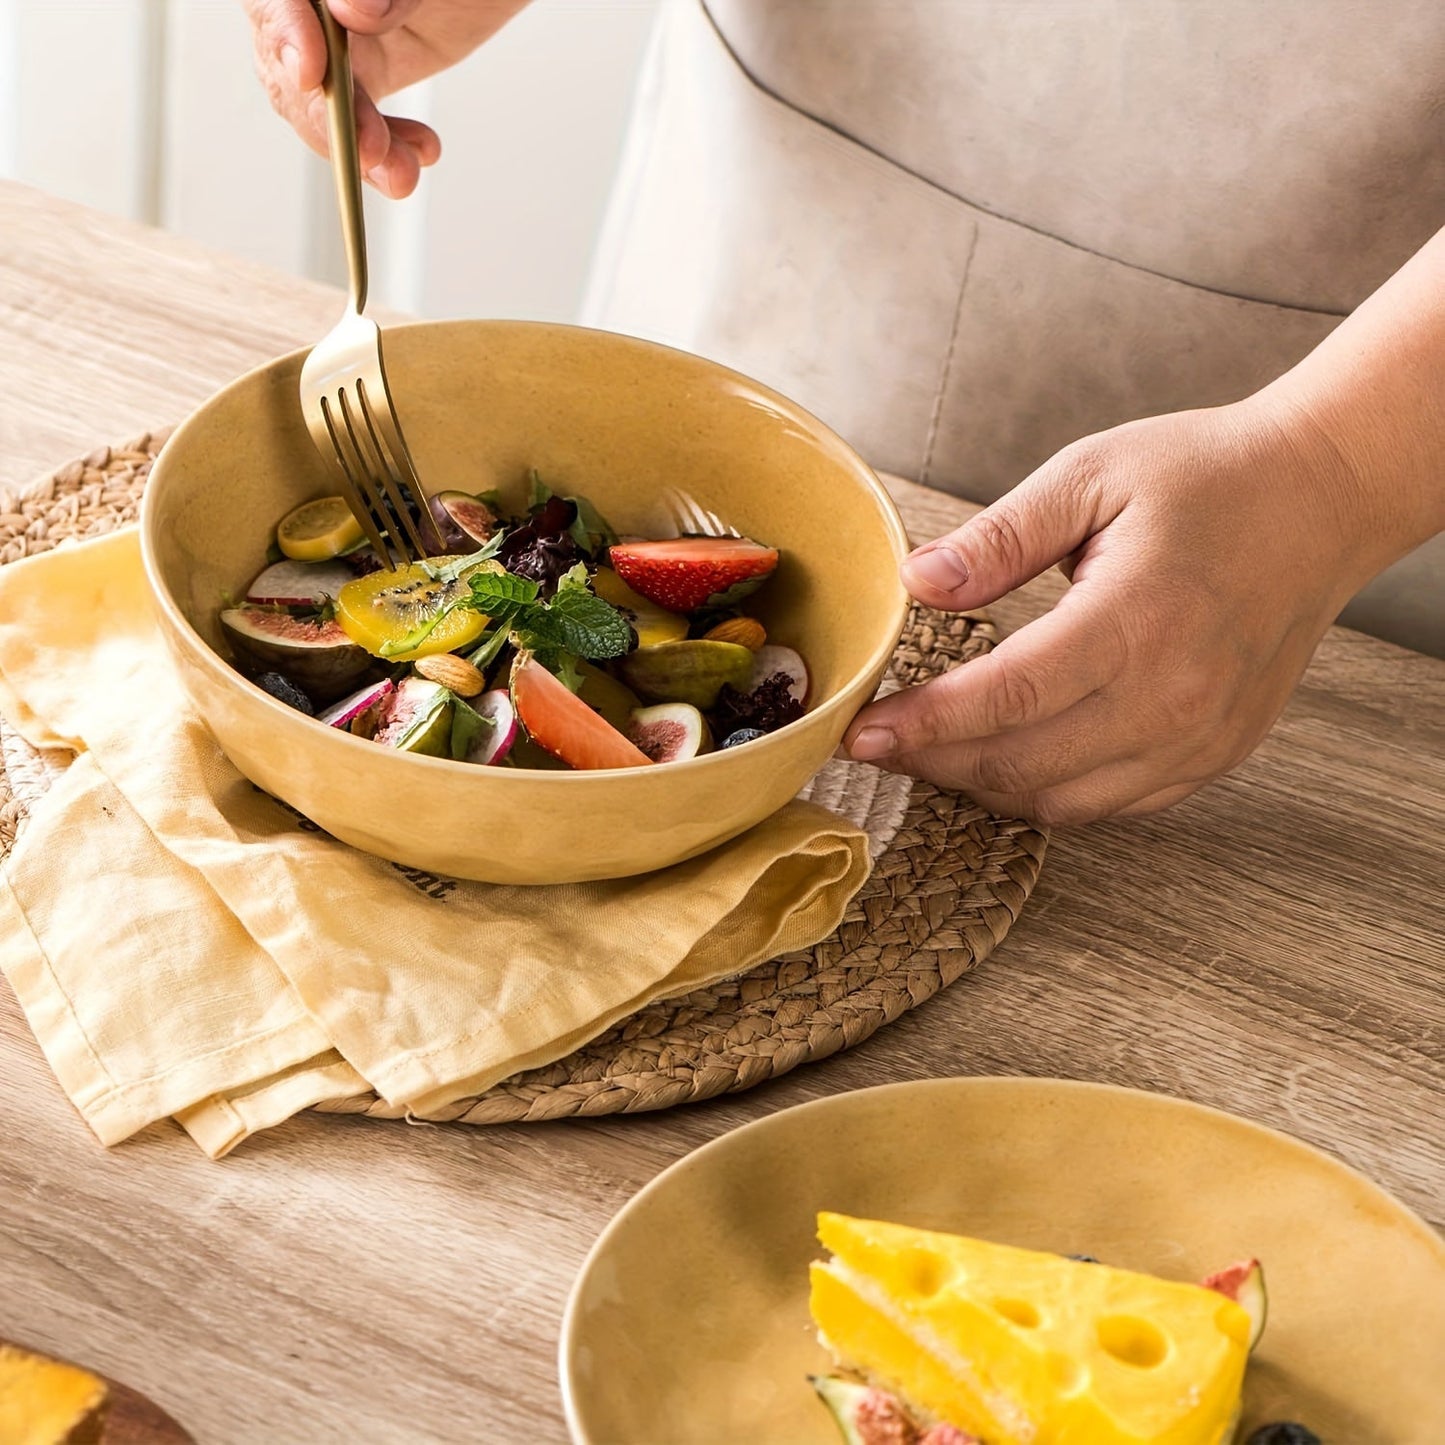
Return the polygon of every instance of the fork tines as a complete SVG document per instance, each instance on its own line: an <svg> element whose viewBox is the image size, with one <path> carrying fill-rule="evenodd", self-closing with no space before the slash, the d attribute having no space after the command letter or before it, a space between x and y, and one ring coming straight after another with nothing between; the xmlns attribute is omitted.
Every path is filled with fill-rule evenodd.
<svg viewBox="0 0 1445 1445"><path fill-rule="evenodd" d="M320 405L336 458L352 494L348 499L381 562L387 563L395 552L398 566L425 557L428 552L402 491L403 486L419 507L426 505L400 430L388 403L380 416L368 397L365 379L357 377L353 390L341 386L333 395L320 397Z"/></svg>
<svg viewBox="0 0 1445 1445"><path fill-rule="evenodd" d="M666 488L663 494L664 501L680 534L719 537L737 537L742 535L711 511L702 507L687 493L675 488Z"/></svg>

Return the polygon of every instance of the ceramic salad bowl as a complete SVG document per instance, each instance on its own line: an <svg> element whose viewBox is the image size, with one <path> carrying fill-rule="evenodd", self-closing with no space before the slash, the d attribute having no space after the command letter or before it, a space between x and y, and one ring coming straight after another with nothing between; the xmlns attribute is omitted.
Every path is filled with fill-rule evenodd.
<svg viewBox="0 0 1445 1445"><path fill-rule="evenodd" d="M297 401L301 351L256 369L211 398L177 429L154 467L141 508L142 549L163 632L193 703L224 751L248 778L338 838L394 862L452 876L506 883L554 883L627 876L664 867L717 846L781 808L832 754L853 714L873 695L896 645L907 607L896 569L908 546L896 509L870 468L821 422L759 383L691 355L615 334L540 323L464 321L401 326L387 333L388 370L413 453L428 490L519 492L533 468L556 489L589 497L620 532L667 536L663 491L679 487L733 527L780 550L783 559L757 604L770 638L805 655L812 678L807 712L800 720L746 746L647 768L558 771L472 765L380 747L290 709L232 668L218 619L226 596L245 592L280 518L299 503L336 491L311 444Z"/></svg>

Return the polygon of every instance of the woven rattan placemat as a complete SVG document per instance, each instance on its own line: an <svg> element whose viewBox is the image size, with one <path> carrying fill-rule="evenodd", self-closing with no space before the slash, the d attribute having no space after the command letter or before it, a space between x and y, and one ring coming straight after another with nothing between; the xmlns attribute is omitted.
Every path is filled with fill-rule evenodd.
<svg viewBox="0 0 1445 1445"><path fill-rule="evenodd" d="M526 1121L651 1110L743 1090L860 1042L973 968L1002 940L1033 889L1044 852L1046 835L1025 821L995 818L965 798L865 768L831 764L815 785L814 797L868 828L876 859L874 871L833 935L812 948L781 956L744 974L682 997L655 1002L558 1063L516 1075L477 1097L460 1100L432 1117L475 1124ZM99 449L17 494L0 490L0 565L135 521L146 474L166 435L155 432L120 447ZM922 681L990 649L997 638L988 618L913 610L891 670L896 686ZM32 805L64 766L64 758L38 754L10 731L0 731L0 859L8 852ZM373 1094L320 1106L327 1111L398 1116Z"/></svg>

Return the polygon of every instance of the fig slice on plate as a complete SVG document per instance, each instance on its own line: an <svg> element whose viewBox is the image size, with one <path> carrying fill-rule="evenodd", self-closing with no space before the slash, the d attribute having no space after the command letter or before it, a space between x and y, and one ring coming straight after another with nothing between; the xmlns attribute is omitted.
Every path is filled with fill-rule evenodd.
<svg viewBox="0 0 1445 1445"><path fill-rule="evenodd" d="M707 750L711 741L706 722L698 709L686 703L669 703L634 710L627 731L628 738L654 763L683 761Z"/></svg>
<svg viewBox="0 0 1445 1445"><path fill-rule="evenodd" d="M1262 1267L1258 1259L1250 1258L1239 1261L1209 1275L1201 1281L1202 1287L1216 1291L1239 1304L1250 1317L1249 1349L1253 1351L1263 1333L1267 1316L1267 1298Z"/></svg>
<svg viewBox="0 0 1445 1445"><path fill-rule="evenodd" d="M511 674L511 697L518 716L532 742L574 768L585 770L649 766L650 758L555 677L528 652L519 653Z"/></svg>
<svg viewBox="0 0 1445 1445"><path fill-rule="evenodd" d="M894 1442L898 1445L983 1445L976 1437L948 1423L938 1422L928 1426L915 1421L898 1397L886 1391L859 1381L836 1376L809 1376L810 1382L837 1424L845 1445L878 1445L882 1442Z"/></svg>
<svg viewBox="0 0 1445 1445"><path fill-rule="evenodd" d="M280 671L323 706L337 699L358 683L372 663L365 650L355 644L334 621L298 619L285 612L267 608L245 606L223 610L218 620L239 656L259 671Z"/></svg>

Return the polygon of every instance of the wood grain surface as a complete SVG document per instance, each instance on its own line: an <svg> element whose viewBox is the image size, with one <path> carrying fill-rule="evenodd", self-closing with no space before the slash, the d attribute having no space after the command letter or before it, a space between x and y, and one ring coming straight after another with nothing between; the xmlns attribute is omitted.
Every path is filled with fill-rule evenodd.
<svg viewBox="0 0 1445 1445"><path fill-rule="evenodd" d="M1104 1080L1191 1098L1291 1132L1358 1167L1436 1223L1445 1222L1445 987L1441 900L1445 874L1445 664L1336 629L1270 739L1238 773L1166 815L1055 834L1037 891L1009 938L984 967L855 1050L749 1094L662 1115L489 1129L412 1126L311 1114L255 1140L222 1164L208 1163L176 1129L163 1125L110 1152L98 1147L58 1090L8 990L0 988L0 1329L144 1389L206 1445L213 1442L559 1441L563 1436L554 1354L565 1293L589 1245L613 1212L660 1169L727 1128L806 1099L886 1081L981 1072ZM239 371L323 334L340 303L335 295L10 186L0 186L0 492L95 446L174 420ZM967 505L902 483L898 494L917 537L957 525ZM1024 589L993 610L1012 629L1044 610L1063 585L1055 576Z"/></svg>

